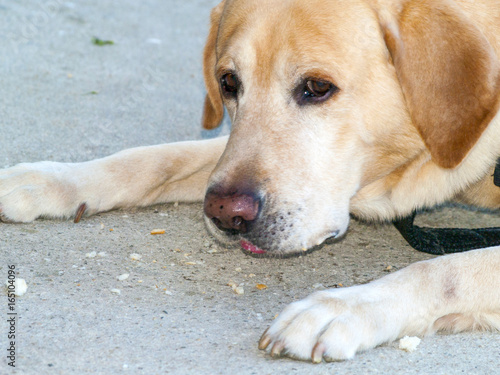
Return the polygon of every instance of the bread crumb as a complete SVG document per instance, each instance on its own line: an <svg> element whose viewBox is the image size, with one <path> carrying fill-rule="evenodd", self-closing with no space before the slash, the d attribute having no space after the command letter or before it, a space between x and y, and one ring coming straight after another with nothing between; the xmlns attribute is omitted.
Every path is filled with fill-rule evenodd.
<svg viewBox="0 0 500 375"><path fill-rule="evenodd" d="M399 341L399 349L404 350L408 352L412 352L416 350L417 346L421 343L421 339L417 337L413 337L405 336Z"/></svg>
<svg viewBox="0 0 500 375"><path fill-rule="evenodd" d="M9 287L9 292L14 294L14 295L19 297L24 295L26 293L27 289L27 284L25 280L20 278L16 278L13 285L14 285L14 291L12 291ZM10 283L13 281L6 281L6 286L8 287L12 285Z"/></svg>
<svg viewBox="0 0 500 375"><path fill-rule="evenodd" d="M267 289L267 285L263 284L257 284L256 287L257 289L262 290Z"/></svg>
<svg viewBox="0 0 500 375"><path fill-rule="evenodd" d="M136 253L132 253L131 255L130 253L130 259L132 260L139 261L142 257L142 255Z"/></svg>
<svg viewBox="0 0 500 375"><path fill-rule="evenodd" d="M89 258L95 258L97 256L97 252L95 251L91 251L93 252L86 253L86 257Z"/></svg>
<svg viewBox="0 0 500 375"><path fill-rule="evenodd" d="M243 285L245 284L241 284L239 285L231 281L227 284L227 285L231 287L234 293L239 294L237 295L242 295L244 294L244 290Z"/></svg>
<svg viewBox="0 0 500 375"><path fill-rule="evenodd" d="M151 231L151 235L156 235L165 234L166 230L164 229L155 229Z"/></svg>
<svg viewBox="0 0 500 375"><path fill-rule="evenodd" d="M114 294L120 295L121 294L121 290L117 289L110 289L110 292Z"/></svg>
<svg viewBox="0 0 500 375"><path fill-rule="evenodd" d="M123 274L119 276L116 278L120 281L123 281L127 279L128 279L129 275L130 274Z"/></svg>

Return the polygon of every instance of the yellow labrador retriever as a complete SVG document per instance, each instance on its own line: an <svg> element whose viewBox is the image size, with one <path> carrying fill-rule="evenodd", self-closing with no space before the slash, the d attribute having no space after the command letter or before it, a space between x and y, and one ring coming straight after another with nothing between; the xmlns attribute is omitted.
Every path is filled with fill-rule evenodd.
<svg viewBox="0 0 500 375"><path fill-rule="evenodd" d="M205 103L203 125L210 129L220 124L225 104L234 126L229 137L127 150L103 159L76 164L45 162L19 165L0 172L0 211L4 221L26 222L41 217L75 217L121 207L142 206L163 202L204 200L207 228L222 241L239 241L248 252L278 255L299 253L346 232L350 213L367 220L389 220L410 214L413 210L453 200L488 208L500 208L500 188L494 186L491 175L500 152L500 0L225 0L212 11L210 30L204 56L204 71L208 95ZM286 308L262 337L259 348L314 362L350 358L357 352L406 335L424 335L439 330L500 329L500 248L488 248L417 263L367 285L319 292Z"/></svg>

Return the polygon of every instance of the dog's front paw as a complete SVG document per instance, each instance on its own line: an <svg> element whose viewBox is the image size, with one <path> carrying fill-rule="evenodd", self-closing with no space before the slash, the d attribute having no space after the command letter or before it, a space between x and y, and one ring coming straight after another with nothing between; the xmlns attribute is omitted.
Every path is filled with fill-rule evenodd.
<svg viewBox="0 0 500 375"><path fill-rule="evenodd" d="M30 222L41 216L54 217L65 217L74 216L78 208L78 203L76 199L76 188L67 178L66 173L70 167L65 164L49 162L42 162L30 164L20 164L11 168L0 170L0 220L6 222Z"/></svg>
<svg viewBox="0 0 500 375"><path fill-rule="evenodd" d="M277 356L284 355L298 359L320 362L324 359L328 361L350 359L359 351L374 347L382 343L396 339L399 333L397 319L391 319L381 307L387 301L389 310L393 301L389 301L376 295L375 290L361 286L330 290L316 293L303 300L291 304L278 316L276 320L263 335L259 344L260 349L270 349L271 356Z"/></svg>

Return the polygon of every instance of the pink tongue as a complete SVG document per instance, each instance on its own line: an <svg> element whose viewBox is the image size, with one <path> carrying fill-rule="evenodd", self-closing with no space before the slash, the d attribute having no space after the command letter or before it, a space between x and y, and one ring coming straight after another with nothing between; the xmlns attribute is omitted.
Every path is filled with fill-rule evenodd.
<svg viewBox="0 0 500 375"><path fill-rule="evenodd" d="M240 243L243 248L244 249L251 252L255 254L262 254L266 253L266 251L261 249L249 242L242 239Z"/></svg>

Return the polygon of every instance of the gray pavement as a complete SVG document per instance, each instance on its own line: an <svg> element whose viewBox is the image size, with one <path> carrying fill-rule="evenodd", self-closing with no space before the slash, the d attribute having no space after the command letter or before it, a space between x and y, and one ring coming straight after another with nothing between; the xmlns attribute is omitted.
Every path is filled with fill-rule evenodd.
<svg viewBox="0 0 500 375"><path fill-rule="evenodd" d="M238 250L221 248L204 230L200 204L171 204L131 211L116 211L87 218L79 224L54 220L39 220L32 224L14 225L0 224L0 282L7 278L7 266L13 264L28 284L28 292L15 303L18 312L16 369L7 367L7 300L4 290L0 291L0 374L395 374L500 374L500 336L491 332L427 337L413 353L402 352L395 342L361 354L351 361L316 365L284 359L272 359L257 348L258 338L276 314L290 302L322 288L341 283L346 287L386 275L388 266L395 270L428 257L409 248L391 226L362 224L354 221L346 238L305 257L283 260L255 259ZM110 1L0 0L0 167L40 160L75 162L101 157L128 147L211 137L229 132L228 122L217 132L203 132L199 125L204 92L201 70L201 53L208 26L208 13L217 0ZM445 209L422 216L419 222L431 225L500 226L499 216L456 209ZM96 46L91 42L92 37L114 41L114 45ZM236 295L228 284L243 283L244 295ZM151 229L165 228L165 235L151 236ZM138 262L129 258L133 252L143 256ZM117 276L128 273L130 278L118 282ZM105 253L89 259L86 253ZM265 284L268 289L258 290L254 285ZM121 294L112 293L110 289L119 289Z"/></svg>

